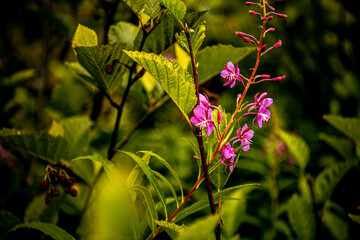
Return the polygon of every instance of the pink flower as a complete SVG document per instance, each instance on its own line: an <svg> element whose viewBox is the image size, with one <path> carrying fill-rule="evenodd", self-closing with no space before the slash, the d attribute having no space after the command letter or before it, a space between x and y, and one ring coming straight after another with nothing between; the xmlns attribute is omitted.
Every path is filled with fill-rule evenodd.
<svg viewBox="0 0 360 240"><path fill-rule="evenodd" d="M271 98L266 98L267 94L267 92L265 92L261 94L259 98L257 97L259 93L256 94L254 98L255 102L248 105L246 106L251 108L248 109L248 113L249 112L255 109L255 110L260 108L261 106L266 105L265 109L266 108L272 105L273 101L273 99Z"/></svg>
<svg viewBox="0 0 360 240"><path fill-rule="evenodd" d="M262 122L268 122L270 118L271 113L265 106L267 105L264 105L260 107L255 119L254 119L257 123L260 128L262 128ZM272 104L268 105L269 106Z"/></svg>
<svg viewBox="0 0 360 240"><path fill-rule="evenodd" d="M206 108L200 104L195 107L193 111L194 115L190 120L192 124L193 124L201 129L207 129L206 137L207 136L209 136L212 132L214 128L214 122L210 119L212 119L212 112L211 108Z"/></svg>
<svg viewBox="0 0 360 240"><path fill-rule="evenodd" d="M226 143L226 145L224 147L220 148L220 151L222 151L221 161L224 166L228 165L226 164L228 161L229 165L229 168L232 173L233 171L234 159L236 155L235 152L237 151L231 147L230 143Z"/></svg>
<svg viewBox="0 0 360 240"><path fill-rule="evenodd" d="M223 86L225 86L231 83L230 87L233 88L235 85L236 80L240 81L241 83L242 79L240 76L240 71L238 67L238 65L236 65L236 69L234 66L232 62L230 60L225 67L227 68L220 73L221 77L227 80L224 84Z"/></svg>
<svg viewBox="0 0 360 240"><path fill-rule="evenodd" d="M254 133L254 131L249 129L248 125L245 123L241 130L239 129L237 132L237 136L232 139L238 139L234 141L233 144L236 142L240 141L240 146L244 146L242 148L243 151L248 151L250 148L250 144L252 143L251 138L253 137ZM232 140L231 138L230 142Z"/></svg>

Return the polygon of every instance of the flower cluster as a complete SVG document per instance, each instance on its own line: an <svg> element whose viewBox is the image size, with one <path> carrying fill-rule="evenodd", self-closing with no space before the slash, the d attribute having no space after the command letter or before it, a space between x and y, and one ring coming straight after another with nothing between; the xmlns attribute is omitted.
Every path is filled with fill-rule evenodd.
<svg viewBox="0 0 360 240"><path fill-rule="evenodd" d="M206 130L206 136L210 136L215 128L219 141L217 149L221 152L221 161L223 165L228 165L231 172L233 171L237 152L241 149L243 151L249 151L252 141L254 135L254 131L250 129L246 123L241 128L237 130L237 135L232 138L221 147L219 145L222 144L226 132L221 132L220 127L221 119L224 119L227 131L230 125L238 121L244 117L251 115L255 116L252 121L252 125L256 128L255 124L261 129L264 122L268 122L271 115L269 108L273 103L273 99L268 97L268 92L258 93L254 96L254 102L250 103L245 106L241 104L250 85L268 81L278 82L284 80L286 76L272 77L267 74L256 75L259 59L271 50L282 46L282 41L279 40L269 48L264 42L264 38L266 34L274 32L276 28L266 28L266 23L271 20L276 16L282 18L286 18L286 14L280 14L275 12L275 8L270 5L267 0L264 0L259 3L245 2L249 6L255 6L263 10L263 13L259 13L252 10L249 11L250 15L259 16L262 22L260 40L249 34L241 32L236 32L236 35L242 38L245 43L251 43L256 47L258 54L257 62L249 79L242 75L241 76L238 64L235 65L229 60L225 66L225 69L221 71L220 75L225 81L224 86L230 85L230 88L234 88L237 81L241 82L244 89L242 94L238 93L236 103L237 107L228 124L226 119L222 118L222 114L219 108L212 105L206 95L199 94L199 104L193 110L193 116L190 120L192 124L202 130ZM218 110L218 128L216 128L212 115L212 111L214 108ZM236 119L236 115L247 109L247 111L240 117Z"/></svg>
<svg viewBox="0 0 360 240"><path fill-rule="evenodd" d="M41 188L49 191L45 195L45 203L50 204L54 197L58 197L60 193L58 187L56 187L59 183L64 187L64 192L69 194L73 197L76 197L78 192L75 186L75 179L70 175L74 175L71 167L64 164L59 161L53 165L48 165L46 168L46 172L45 177L41 180L40 184Z"/></svg>

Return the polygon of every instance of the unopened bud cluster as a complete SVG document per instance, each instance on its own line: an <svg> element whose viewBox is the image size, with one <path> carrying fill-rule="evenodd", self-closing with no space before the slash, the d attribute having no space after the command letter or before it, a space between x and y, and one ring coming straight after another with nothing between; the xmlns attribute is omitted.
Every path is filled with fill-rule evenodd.
<svg viewBox="0 0 360 240"><path fill-rule="evenodd" d="M55 164L46 166L46 172L45 177L41 180L40 185L42 189L49 191L45 195L45 203L50 204L54 197L58 197L60 193L59 191L58 184L62 185L65 193L69 194L73 197L77 196L78 192L75 186L75 180L73 176L73 172L71 167L64 164L59 161Z"/></svg>

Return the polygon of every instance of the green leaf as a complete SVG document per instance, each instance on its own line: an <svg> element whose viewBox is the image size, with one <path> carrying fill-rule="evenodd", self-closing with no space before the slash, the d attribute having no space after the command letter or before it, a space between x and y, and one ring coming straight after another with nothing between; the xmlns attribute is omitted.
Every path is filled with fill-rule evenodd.
<svg viewBox="0 0 360 240"><path fill-rule="evenodd" d="M122 51L125 47L125 43L114 43L106 45L99 46L95 46L87 47L89 46L75 47L74 49L76 53L76 57L79 63L89 72L92 77L93 82L92 83L99 88L111 93L119 88L122 78L122 76L126 68L122 63L126 63L127 64L129 60L126 56ZM112 70L108 70L106 69L112 68ZM116 61L121 61L117 64Z"/></svg>
<svg viewBox="0 0 360 240"><path fill-rule="evenodd" d="M120 183L118 182L124 183L124 182L121 175L114 164L110 161L103 157L98 155L87 155L89 156L84 156L76 158L71 161L74 161L88 159L93 161L98 162L103 166L105 172L111 183L115 186L116 186Z"/></svg>
<svg viewBox="0 0 360 240"><path fill-rule="evenodd" d="M124 51L127 55L135 61L146 69L160 84L173 100L185 117L188 120L187 114L193 109L196 104L197 100L195 92L195 85L192 77L189 73L184 70L175 62L171 62L162 56L159 56L152 53L147 53L135 51Z"/></svg>
<svg viewBox="0 0 360 240"><path fill-rule="evenodd" d="M20 223L21 222L16 215L9 211L1 210L0 211L0 232L2 233L8 230L14 226Z"/></svg>
<svg viewBox="0 0 360 240"><path fill-rule="evenodd" d="M206 239L210 239L214 238L215 234L215 228L219 220L219 216L217 215L211 215L197 220L192 223L188 228L181 233L177 239L178 240L191 240Z"/></svg>
<svg viewBox="0 0 360 240"><path fill-rule="evenodd" d="M141 168L146 176L150 183L153 187L164 209L166 218L168 218L167 211L167 207L164 193L154 175L151 169L148 165L143 159L132 153L131 152L119 151L120 152L125 154L132 158Z"/></svg>
<svg viewBox="0 0 360 240"><path fill-rule="evenodd" d="M181 24L186 12L186 5L180 0L159 0L165 7L165 8L169 10L169 11Z"/></svg>
<svg viewBox="0 0 360 240"><path fill-rule="evenodd" d="M78 24L72 42L72 48L73 48L81 46L96 46L97 44L97 37L96 32L91 29L80 24Z"/></svg>
<svg viewBox="0 0 360 240"><path fill-rule="evenodd" d="M310 158L310 151L309 147L305 141L299 136L294 135L280 129L279 134L280 138L284 141L290 153L294 158L296 163L301 169L305 169L307 165Z"/></svg>
<svg viewBox="0 0 360 240"><path fill-rule="evenodd" d="M26 80L34 78L36 73L35 69L24 69L17 72L16 72L10 76L5 78L1 80L0 85L1 86L12 86L16 84L20 83Z"/></svg>
<svg viewBox="0 0 360 240"><path fill-rule="evenodd" d="M332 115L324 115L324 119L334 127L343 133L348 137L355 141L355 143L360 143L360 119L358 118L348 118L340 116Z"/></svg>
<svg viewBox="0 0 360 240"><path fill-rule="evenodd" d="M222 190L229 178L231 174L231 173L228 167L222 164L221 161L220 157L217 157L211 164L210 168L212 169L210 175L210 179L211 181L217 189L218 191Z"/></svg>
<svg viewBox="0 0 360 240"><path fill-rule="evenodd" d="M64 138L57 136L53 136L45 132L30 132L22 130L10 129L4 129L0 131L0 140L19 150L35 156L40 158L51 163L58 161L62 158L66 157L68 153L68 145Z"/></svg>
<svg viewBox="0 0 360 240"><path fill-rule="evenodd" d="M145 0L124 0L124 1L131 9L137 16L141 16L144 10L145 2Z"/></svg>
<svg viewBox="0 0 360 240"><path fill-rule="evenodd" d="M307 240L312 239L316 239L316 231L315 226L316 226L314 213L311 205L307 201L303 199L298 195L294 194L289 201L288 206L288 214L290 222L297 235L297 239L305 239Z"/></svg>
<svg viewBox="0 0 360 240"><path fill-rule="evenodd" d="M148 213L150 220L149 218L148 224L152 232L154 236L156 231L156 226L153 220L157 220L158 219L158 215L156 210L154 201L149 190L145 187L141 185L136 184L131 187L130 190L136 191L141 197L144 201L146 206L147 211L147 215Z"/></svg>
<svg viewBox="0 0 360 240"><path fill-rule="evenodd" d="M93 78L88 71L77 62L66 62L65 64L69 69L72 74L77 78L83 81L88 87L92 88L92 87L94 80Z"/></svg>
<svg viewBox="0 0 360 240"><path fill-rule="evenodd" d="M343 159L353 159L354 157L354 144L349 140L345 138L341 138L334 136L332 136L322 133L319 134L319 139L323 140L324 141L333 148L345 158Z"/></svg>
<svg viewBox="0 0 360 240"><path fill-rule="evenodd" d="M196 27L195 30L190 31L190 37L193 53L195 55L196 55L206 36L205 34L206 28L205 22ZM176 37L178 43L190 54L190 50L188 42L186 35L184 31L180 31L182 32L180 34L176 33L175 37Z"/></svg>
<svg viewBox="0 0 360 240"><path fill-rule="evenodd" d="M359 224L360 224L360 215L356 215L349 213L348 216L351 220Z"/></svg>
<svg viewBox="0 0 360 240"><path fill-rule="evenodd" d="M161 8L160 4L158 0L146 0L145 2L145 6L144 13L148 15L149 17L153 19L157 17L159 17L158 16L160 12Z"/></svg>
<svg viewBox="0 0 360 240"><path fill-rule="evenodd" d="M57 226L52 224L40 222L28 222L30 223L25 223L17 225L8 231L7 233L13 232L21 228L29 228L38 230L51 237L55 240L75 240L75 238L65 231Z"/></svg>
<svg viewBox="0 0 360 240"><path fill-rule="evenodd" d="M160 173L156 171L152 170L153 174L164 182L169 188L173 196L177 206L178 208L179 204L180 204L175 190L171 183L167 180L167 178Z"/></svg>
<svg viewBox="0 0 360 240"><path fill-rule="evenodd" d="M145 154L147 154L154 157L166 167L171 173L174 177L177 182L178 186L179 186L182 198L182 200L184 199L183 190L183 189L180 178L179 177L176 172L166 160L161 157L157 154L153 152L149 151L139 151Z"/></svg>
<svg viewBox="0 0 360 240"><path fill-rule="evenodd" d="M179 235L183 233L187 228L185 225L181 225L181 226L176 224L172 222L168 222L163 220L159 221L160 220L155 220L153 221L163 229L165 230L167 234L172 238L170 239L176 239L180 236Z"/></svg>
<svg viewBox="0 0 360 240"><path fill-rule="evenodd" d="M198 65L199 85L207 81L213 77L217 75L223 70L224 70L227 63L229 61L233 62L236 66L236 63L242 60L246 57L251 53L255 51L255 48L251 47L234 47L230 45L224 45L220 44L218 45L210 46L206 47L199 51L196 57L196 61L198 62L199 66Z"/></svg>
<svg viewBox="0 0 360 240"><path fill-rule="evenodd" d="M356 162L350 161L346 161L348 162L345 162L333 164L329 167L324 170L319 174L315 180L314 185L314 190L316 201L319 202L323 203L327 201L330 197L333 191L337 185L343 177L350 169Z"/></svg>
<svg viewBox="0 0 360 240"><path fill-rule="evenodd" d="M108 34L108 38L110 43L120 42L122 43L126 43L126 45L125 49L130 50L134 50L134 42L139 31L139 27L131 23L121 21L116 24L111 26L110 27Z"/></svg>

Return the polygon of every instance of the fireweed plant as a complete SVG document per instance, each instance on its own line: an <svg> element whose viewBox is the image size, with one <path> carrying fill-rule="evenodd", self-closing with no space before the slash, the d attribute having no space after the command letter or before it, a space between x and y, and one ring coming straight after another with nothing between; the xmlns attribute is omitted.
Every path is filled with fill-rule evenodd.
<svg viewBox="0 0 360 240"><path fill-rule="evenodd" d="M257 74L261 58L282 45L281 39L276 44L265 43L266 35L273 33L275 29L267 25L274 17L286 18L286 15L277 13L267 0L257 2L245 2L247 6L253 8L248 12L260 21L260 32L258 37L244 32L235 32L238 37L247 44L252 44L251 48L236 48L222 45L211 49L228 55L243 54L231 58L240 60L255 50L256 60L248 78L242 74L238 63L226 59L220 67L215 66L215 75L201 76L207 74L202 68L205 64L201 58L209 52L199 50L205 37L206 23L198 21L206 12L187 13L185 4L180 0L154 0L150 1L126 0L125 2L134 12L139 20L139 27L134 26L124 35L124 31L129 25L124 23L110 27L113 23L107 21L105 35L108 34L109 44L99 46L96 33L85 26L79 25L73 37L72 46L77 62L68 64L69 68L79 77L91 83L107 100L116 113L115 121L106 157L97 154L89 155L86 146L91 124L82 118L53 125L50 132L34 133L9 130L3 130L0 136L2 141L24 150L49 162L45 169L46 175L41 181L41 187L48 192L44 196L45 203L51 205L60 194L58 186L62 185L65 192L74 197L82 197L83 206L80 213L87 225L86 216L101 213L101 209L92 210L92 206L106 207L96 198L99 193L113 192L121 186L120 195L113 198L118 200L109 214L113 214L118 207L127 206L121 209L121 216L128 216L129 220L122 222L124 235L116 238L152 239L163 229L173 238L189 235L191 230L175 224L189 215L210 206L211 216L204 220L211 233L215 230L216 239L221 239L221 203L230 199L222 196L234 190L248 186L256 186L260 184L250 184L224 189L226 183L234 169L242 151L250 151L256 129L263 127L271 118L270 108L274 102L271 93L265 92L258 93L244 101L250 87L266 81L278 82L284 80L285 76L271 76L267 74ZM198 179L186 196L184 196L181 182L175 171L162 157L151 151L140 151L141 157L136 154L121 150L136 129L140 127L152 114L166 103L171 98L183 115L197 140L187 139L195 153L195 158L199 166ZM153 92L147 92L149 99L147 111L133 129L118 142L120 124L127 98L147 71L161 86L167 95L158 99L151 99ZM222 107L213 105L206 93L199 93L199 85L216 75L220 75L224 86L237 90L238 94L234 97L235 111L230 115ZM176 42L190 57L190 66L184 66L161 55L168 48ZM125 155L137 163L126 180L113 163L114 155ZM181 191L181 199L177 194L172 185L162 174L150 168L150 159L155 159L164 165L174 177ZM206 187L207 198L192 205L184 207L189 199L203 181ZM85 174L86 168L79 169L80 161L99 162L102 167L91 179ZM111 190L99 190L102 173L106 175L110 181ZM170 188L173 195L172 200L167 199L157 179L161 180ZM83 179L89 191L82 192L75 175ZM119 102L112 94L122 88L122 97ZM154 191L154 194L147 188L142 177L146 178ZM170 215L168 208L170 204L176 204L176 210ZM116 229L114 222L109 221L107 228ZM209 59L208 66L218 59ZM48 151L53 146L57 146L56 151ZM31 146L26 143L31 140L35 142ZM74 166L59 162L61 159ZM153 195L159 200L156 206ZM212 185L218 190L213 194ZM136 204L141 200L142 204L140 208ZM162 212L164 220L157 213ZM83 233L86 237L93 233ZM206 239L206 235L197 238Z"/></svg>

